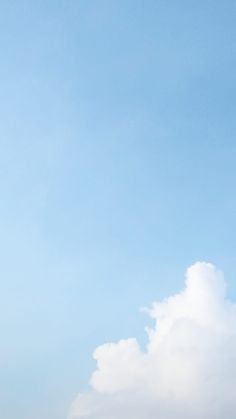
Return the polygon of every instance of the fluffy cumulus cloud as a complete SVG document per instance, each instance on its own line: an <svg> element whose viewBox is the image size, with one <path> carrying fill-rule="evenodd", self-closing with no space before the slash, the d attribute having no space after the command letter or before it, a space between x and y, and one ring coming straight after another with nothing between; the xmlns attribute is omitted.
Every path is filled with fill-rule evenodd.
<svg viewBox="0 0 236 419"><path fill-rule="evenodd" d="M185 287L180 293L160 302L154 303L149 311L150 316L155 320L154 329L147 329L148 341L146 349L142 351L136 339L132 338L102 345L95 350L94 357L98 366L91 378L91 390L78 396L72 405L69 417L75 419L174 419L178 417L186 419L234 419L236 409L236 306L225 298L225 281L222 273L211 264L198 262L187 270Z"/></svg>

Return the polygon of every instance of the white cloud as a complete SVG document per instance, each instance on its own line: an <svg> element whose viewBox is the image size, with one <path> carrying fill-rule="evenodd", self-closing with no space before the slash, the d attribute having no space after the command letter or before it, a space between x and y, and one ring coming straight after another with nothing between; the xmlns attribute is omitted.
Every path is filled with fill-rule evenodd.
<svg viewBox="0 0 236 419"><path fill-rule="evenodd" d="M103 419L174 419L179 416L183 419L228 419L234 418L236 406L236 306L225 299L225 285L223 274L209 263L199 262L187 269L185 289L181 292L159 303L154 303L149 313L156 323L154 329L148 329L148 342L146 350L142 352L135 338L102 345L95 350L94 357L97 362L97 368L91 378L91 390L78 396L71 407L70 418Z"/></svg>

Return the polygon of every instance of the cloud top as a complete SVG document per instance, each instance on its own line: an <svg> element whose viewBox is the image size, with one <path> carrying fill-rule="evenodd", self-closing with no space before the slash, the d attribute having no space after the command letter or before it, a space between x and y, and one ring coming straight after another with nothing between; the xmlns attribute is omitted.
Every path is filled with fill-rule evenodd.
<svg viewBox="0 0 236 419"><path fill-rule="evenodd" d="M236 402L236 306L227 300L225 296L226 286L222 272L209 263L199 262L187 269L185 287L180 293L160 302L154 303L149 311L149 315L155 320L155 327L147 329L148 341L145 351L141 350L136 338L121 340L117 343L107 343L97 348L93 354L98 366L91 378L91 390L78 396L71 408L69 418L104 419L173 419L180 414L183 419L213 419L233 418Z"/></svg>

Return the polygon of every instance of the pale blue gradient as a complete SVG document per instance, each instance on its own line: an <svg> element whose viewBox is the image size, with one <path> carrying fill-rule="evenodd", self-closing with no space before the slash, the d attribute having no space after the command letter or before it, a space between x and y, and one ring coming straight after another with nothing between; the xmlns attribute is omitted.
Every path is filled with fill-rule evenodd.
<svg viewBox="0 0 236 419"><path fill-rule="evenodd" d="M236 193L236 74L236 1L202 0L146 0L61 0L17 1L1 0L0 5L1 100L0 147L0 232L1 236L0 301L1 348L0 353L0 417L6 419L65 419L70 403L79 391L86 387L93 364L91 358L92 351L100 343L132 335L144 340L143 326L148 320L137 310L154 300L173 294L182 287L184 269L196 260L210 260L225 271L231 297L236 296Z"/></svg>

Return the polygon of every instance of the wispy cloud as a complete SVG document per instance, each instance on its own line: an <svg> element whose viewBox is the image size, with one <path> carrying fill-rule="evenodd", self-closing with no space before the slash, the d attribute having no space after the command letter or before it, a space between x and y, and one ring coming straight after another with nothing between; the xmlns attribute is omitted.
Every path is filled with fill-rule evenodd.
<svg viewBox="0 0 236 419"><path fill-rule="evenodd" d="M102 345L95 350L94 357L97 362L97 368L91 378L91 390L78 396L71 408L69 418L106 419L174 419L178 416L188 419L213 419L233 418L236 405L236 306L228 301L225 296L225 281L222 273L211 264L199 261L187 270L185 288L178 294L158 303L153 304L148 314L156 321L154 329L147 329L148 341L146 349L142 351L136 339L132 338Z"/></svg>

